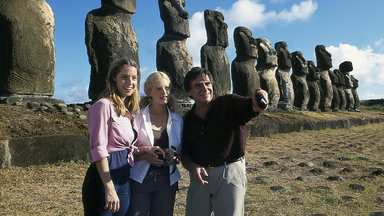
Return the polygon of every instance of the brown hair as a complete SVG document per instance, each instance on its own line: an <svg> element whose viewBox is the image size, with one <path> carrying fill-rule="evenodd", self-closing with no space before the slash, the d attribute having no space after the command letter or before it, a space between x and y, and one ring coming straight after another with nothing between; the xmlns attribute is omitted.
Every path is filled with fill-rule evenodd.
<svg viewBox="0 0 384 216"><path fill-rule="evenodd" d="M104 97L108 98L113 102L116 112L120 115L126 115L126 108L129 112L132 120L134 117L134 112L139 111L139 98L138 87L139 83L138 82L131 96L126 97L124 101L122 99L118 91L115 80L117 75L121 70L125 66L135 67L139 75L139 70L138 66L136 62L130 59L126 58L122 58L115 61L110 65L106 81L106 89Z"/></svg>

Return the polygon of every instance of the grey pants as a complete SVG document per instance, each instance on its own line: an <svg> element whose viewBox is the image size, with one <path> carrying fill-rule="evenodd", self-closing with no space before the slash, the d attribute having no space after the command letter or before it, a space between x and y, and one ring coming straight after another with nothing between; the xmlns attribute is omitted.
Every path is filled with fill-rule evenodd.
<svg viewBox="0 0 384 216"><path fill-rule="evenodd" d="M199 184L190 174L190 184L187 195L186 216L210 216L213 211L216 216L239 216L244 215L244 200L246 189L246 183L245 160L243 159L239 161L225 165L213 168L205 168L208 174L207 180L209 184L203 185Z"/></svg>

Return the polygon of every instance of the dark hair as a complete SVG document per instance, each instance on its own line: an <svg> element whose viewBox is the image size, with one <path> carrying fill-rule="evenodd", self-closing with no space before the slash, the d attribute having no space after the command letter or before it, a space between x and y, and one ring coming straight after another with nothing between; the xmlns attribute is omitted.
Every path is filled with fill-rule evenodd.
<svg viewBox="0 0 384 216"><path fill-rule="evenodd" d="M211 73L206 69L204 68L198 67L194 67L185 75L184 80L184 88L186 92L188 92L190 91L192 87L191 85L191 81L195 79L200 75L204 74L209 77L210 80L213 85L213 81Z"/></svg>

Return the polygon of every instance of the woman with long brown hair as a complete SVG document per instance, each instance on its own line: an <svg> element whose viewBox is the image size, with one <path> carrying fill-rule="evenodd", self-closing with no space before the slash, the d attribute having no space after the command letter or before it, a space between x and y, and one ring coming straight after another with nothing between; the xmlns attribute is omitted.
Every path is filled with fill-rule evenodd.
<svg viewBox="0 0 384 216"><path fill-rule="evenodd" d="M134 113L139 110L139 96L137 87L138 67L136 63L131 59L119 59L112 63L109 69L106 82L107 88L101 98L91 106L87 114L87 118L90 136L90 152L91 164L86 174L83 185L82 196L83 194L84 215L127 215L130 199L130 170L133 163L133 158L134 144L137 139L137 128L134 121Z"/></svg>

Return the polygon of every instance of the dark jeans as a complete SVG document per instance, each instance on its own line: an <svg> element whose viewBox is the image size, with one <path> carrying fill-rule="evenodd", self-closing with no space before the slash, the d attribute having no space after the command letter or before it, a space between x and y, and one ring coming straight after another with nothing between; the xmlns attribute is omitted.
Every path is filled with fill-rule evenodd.
<svg viewBox="0 0 384 216"><path fill-rule="evenodd" d="M108 160L110 171L111 177L114 184L115 189L120 200L120 207L119 211L113 214L107 210L104 210L105 200L105 189L97 170L95 163L92 163L88 169L83 183L82 192L82 198L85 216L95 216L124 215L128 215L128 210L130 202L130 182L129 184L130 176L129 178L130 167L127 161L128 150L123 150L125 151L111 152L109 154Z"/></svg>
<svg viewBox="0 0 384 216"><path fill-rule="evenodd" d="M151 216L172 216L174 207L175 199L176 192L178 188L178 183L170 185L169 171L169 167L156 167L151 165L142 184L131 179L131 204L129 208L129 216L147 216L148 214Z"/></svg>

